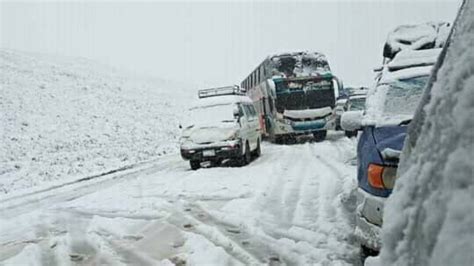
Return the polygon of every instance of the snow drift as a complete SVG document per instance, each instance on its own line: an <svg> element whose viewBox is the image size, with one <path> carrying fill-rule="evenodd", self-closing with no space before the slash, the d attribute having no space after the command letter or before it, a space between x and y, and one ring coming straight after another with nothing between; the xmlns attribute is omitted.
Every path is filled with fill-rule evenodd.
<svg viewBox="0 0 474 266"><path fill-rule="evenodd" d="M379 258L369 260L367 264L377 262L381 265L472 265L474 261L474 187L473 177L474 167L472 160L474 156L474 49L474 1L465 1L454 27L453 34L445 55L441 56L437 66L441 66L432 78L434 82L428 89L417 114L410 126L410 132L403 151L399 170L400 176L393 193L386 204L382 237L383 247Z"/></svg>
<svg viewBox="0 0 474 266"><path fill-rule="evenodd" d="M141 161L151 159L175 150L177 146L178 116L183 108L178 105L188 102L182 98L188 97L183 90L168 87L170 84L150 79L146 80L124 75L115 70L88 60L77 58L63 58L5 50L0 51L0 194L9 193L16 190L34 187L51 182L60 182L99 173Z"/></svg>

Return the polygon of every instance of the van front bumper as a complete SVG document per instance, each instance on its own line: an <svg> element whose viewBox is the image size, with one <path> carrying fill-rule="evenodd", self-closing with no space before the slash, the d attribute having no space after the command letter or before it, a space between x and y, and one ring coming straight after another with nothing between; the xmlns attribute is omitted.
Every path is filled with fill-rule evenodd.
<svg viewBox="0 0 474 266"><path fill-rule="evenodd" d="M373 250L380 250L381 246L381 240L380 236L381 228L383 221L383 210L386 198L374 196L370 194L359 188L357 190L357 205L356 214L356 224L355 235L356 237L362 245Z"/></svg>
<svg viewBox="0 0 474 266"><path fill-rule="evenodd" d="M198 145L200 144L188 145L184 146L182 145L180 149L181 153L181 157L185 160L208 161L212 161L230 159L235 159L241 157L243 152L242 147L241 140L237 141L226 141L217 143Z"/></svg>

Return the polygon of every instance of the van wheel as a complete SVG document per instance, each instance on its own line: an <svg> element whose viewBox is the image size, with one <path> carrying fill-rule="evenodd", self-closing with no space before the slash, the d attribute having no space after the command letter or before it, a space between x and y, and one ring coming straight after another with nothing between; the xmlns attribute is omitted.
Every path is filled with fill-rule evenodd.
<svg viewBox="0 0 474 266"><path fill-rule="evenodd" d="M244 166L250 163L251 159L251 154L250 147L248 142L246 142L244 154L240 160L240 166Z"/></svg>
<svg viewBox="0 0 474 266"><path fill-rule="evenodd" d="M218 159L211 161L211 166L213 167L217 167L221 165L222 161L221 159Z"/></svg>
<svg viewBox="0 0 474 266"><path fill-rule="evenodd" d="M192 170L196 170L200 168L200 161L195 160L191 160L190 162L190 166Z"/></svg>
<svg viewBox="0 0 474 266"><path fill-rule="evenodd" d="M368 257L377 256L378 256L379 252L380 251L373 250L363 245L361 245L360 248L360 258L363 265L365 261Z"/></svg>
<svg viewBox="0 0 474 266"><path fill-rule="evenodd" d="M261 155L261 151L260 140L258 140L257 143L257 147L253 152L253 154L255 157L259 157Z"/></svg>
<svg viewBox="0 0 474 266"><path fill-rule="evenodd" d="M321 142L325 140L327 133L327 131L325 130L320 130L322 131L317 131L313 132L314 140L317 142Z"/></svg>

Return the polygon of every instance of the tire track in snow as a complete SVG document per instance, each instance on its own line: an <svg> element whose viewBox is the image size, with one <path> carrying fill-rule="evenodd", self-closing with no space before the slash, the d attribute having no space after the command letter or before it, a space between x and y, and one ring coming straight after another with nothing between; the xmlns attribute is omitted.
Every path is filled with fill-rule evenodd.
<svg viewBox="0 0 474 266"><path fill-rule="evenodd" d="M244 223L238 224L232 221L227 223L211 215L215 221L213 225L225 231L225 226L233 226L238 228L242 234L254 235L251 241L257 243L262 248L272 250L274 254L278 254L281 261L286 264L302 264L321 261L321 254L330 250L327 239L329 236L327 230L321 230L320 226L334 223L338 218L327 214L332 212L325 207L329 200L320 195L328 195L328 191L333 192L329 194L333 200L339 191L332 189L327 185L335 185L340 181L339 174L320 162L319 154L315 150L325 146L319 142L315 144L308 144L276 147L278 154L286 155L278 160L284 162L273 168L269 174L276 176L269 185L269 193L258 198L261 202L258 208L262 213L258 228L251 228ZM307 215L306 222L313 220L313 227L304 223L300 224L295 220L295 216L299 217ZM336 258L347 262L347 259L329 252L327 256L328 261ZM310 163L313 158L319 163ZM301 158L295 163L293 158ZM318 216L308 214L319 213ZM303 247L300 251L296 246ZM258 251L256 257L261 257ZM332 180L332 184L326 180ZM318 204L322 197L322 203Z"/></svg>
<svg viewBox="0 0 474 266"><path fill-rule="evenodd" d="M304 160L298 160L295 165L295 158L302 157L301 146L305 149L304 153L309 150L307 145L293 145L291 146L280 146L277 148L286 150L287 151L278 152L286 157L282 158L277 161L283 161L284 163L280 164L269 173L268 174L275 177L270 184L270 190L269 195L265 194L257 201L261 202L259 208L262 212L271 216L271 219L266 220L277 221L282 226L287 227L291 225L300 191L302 182L305 176L303 173L306 167ZM297 172L293 172L296 168Z"/></svg>
<svg viewBox="0 0 474 266"><path fill-rule="evenodd" d="M201 235L210 242L226 251L227 254L236 260L246 265L258 265L262 263L253 255L244 248L243 245L234 240L220 230L219 230L210 222L204 222L194 216L179 210L184 208L182 206L175 208L170 216L166 221L173 225L186 231Z"/></svg>
<svg viewBox="0 0 474 266"><path fill-rule="evenodd" d="M290 250L278 243L278 240L262 232L256 232L243 224L236 224L232 221L226 221L218 217L197 204L187 203L189 214L195 219L210 226L225 236L234 243L253 256L258 262L257 264L276 265L297 265L302 263L298 258L300 256L297 252Z"/></svg>
<svg viewBox="0 0 474 266"><path fill-rule="evenodd" d="M314 147L313 152L314 156L318 158L317 163L318 168L324 169L323 173L318 180L319 191L318 208L317 224L319 225L316 231L321 234L326 236L327 241L320 243L328 246L333 242L348 246L354 246L353 237L353 225L349 219L350 215L342 204L341 195L346 192L343 190L347 177L343 170L348 167L344 162L343 150L339 148L340 142L334 143L320 143L327 148L322 149L336 149L336 153L328 152L321 154L319 150ZM328 254L331 260L338 259L351 263L358 263L356 254L348 254L343 252L347 250L355 250L356 248L338 250L338 246L333 246L333 254ZM331 157L329 159L325 156Z"/></svg>
<svg viewBox="0 0 474 266"><path fill-rule="evenodd" d="M70 201L83 196L114 185L120 182L158 171L171 161L174 158L170 156L156 161L149 162L134 168L129 168L103 175L96 176L87 179L63 184L47 189L34 192L21 196L16 196L3 200L0 204L0 213L3 218L10 218L31 211L43 208L48 208L56 203Z"/></svg>

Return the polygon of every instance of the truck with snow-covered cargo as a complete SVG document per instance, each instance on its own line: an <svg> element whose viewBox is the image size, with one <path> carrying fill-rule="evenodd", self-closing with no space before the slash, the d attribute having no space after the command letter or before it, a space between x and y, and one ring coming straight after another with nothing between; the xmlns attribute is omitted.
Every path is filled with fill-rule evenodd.
<svg viewBox="0 0 474 266"><path fill-rule="evenodd" d="M336 100L336 90L342 88L342 83L331 72L327 59L323 54L315 52L294 52L273 55L268 57L241 82L241 86L252 100L259 114L259 118L264 136L275 142L283 142L298 135L307 134L312 134L317 142L325 139L327 131L335 129L334 109Z"/></svg>

